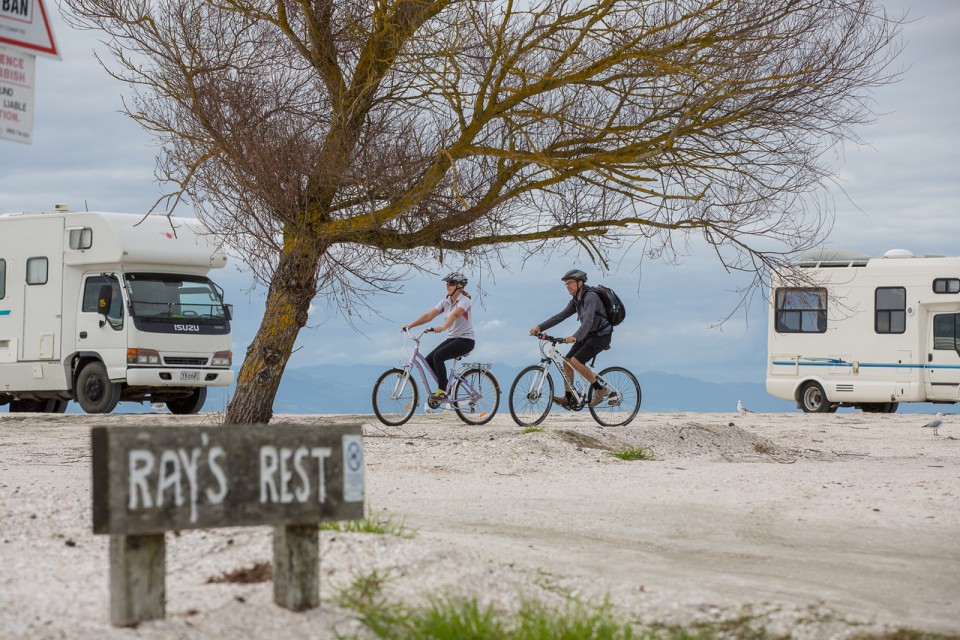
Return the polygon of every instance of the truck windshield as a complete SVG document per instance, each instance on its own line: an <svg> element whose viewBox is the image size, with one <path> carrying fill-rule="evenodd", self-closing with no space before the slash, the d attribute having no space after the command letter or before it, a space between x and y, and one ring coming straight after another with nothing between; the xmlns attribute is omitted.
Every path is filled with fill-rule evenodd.
<svg viewBox="0 0 960 640"><path fill-rule="evenodd" d="M132 316L145 320L165 321L181 321L185 319L200 323L222 323L227 318L220 292L214 283L205 277L174 274L130 273L124 275Z"/></svg>

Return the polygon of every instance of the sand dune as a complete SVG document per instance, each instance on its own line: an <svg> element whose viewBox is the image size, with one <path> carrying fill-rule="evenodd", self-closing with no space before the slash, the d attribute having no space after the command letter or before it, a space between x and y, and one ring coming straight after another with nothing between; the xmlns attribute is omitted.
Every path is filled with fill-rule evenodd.
<svg viewBox="0 0 960 640"><path fill-rule="evenodd" d="M567 596L608 599L625 615L641 621L685 622L737 615L746 606L771 630L802 638L840 637L897 626L951 633L960 632L960 417L948 414L938 436L920 428L925 417L893 414L731 414L642 414L628 428L600 429L584 414L551 415L542 432L524 433L503 413L485 427L466 427L454 415L420 416L401 428L384 427L367 415L343 418L364 423L368 512L400 522L416 531L414 538L322 532L321 537L321 608L296 615L273 606L271 583L233 584L209 580L271 560L271 530L263 527L190 531L167 535L167 618L130 631L109 626L108 537L92 535L89 427L100 424L213 424L219 416L123 415L99 416L0 414L0 636L7 638L148 638L331 637L356 628L331 597L357 574L375 570L388 576L386 595L413 603L440 592L475 596L509 609L524 595L562 606ZM611 450L641 446L652 452L655 460L627 462L608 455ZM279 415L274 422L322 423L331 417Z"/></svg>

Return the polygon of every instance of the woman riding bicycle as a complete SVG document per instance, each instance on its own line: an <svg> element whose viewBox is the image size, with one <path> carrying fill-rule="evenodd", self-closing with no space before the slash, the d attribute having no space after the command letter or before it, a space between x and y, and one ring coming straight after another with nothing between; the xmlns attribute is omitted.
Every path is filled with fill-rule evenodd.
<svg viewBox="0 0 960 640"><path fill-rule="evenodd" d="M593 372L587 365L600 352L610 348L613 327L607 318L603 304L595 290L586 285L587 274L580 269L572 269L561 277L572 298L563 310L530 330L530 335L536 335L558 324L575 313L580 321L580 326L574 334L565 338L564 342L575 344L567 354L565 366L566 378L564 382L566 388L565 395L555 397L554 402L568 410L573 402L573 395L566 380L573 381L573 368L582 375L593 388L593 393L590 406L594 407L601 402L608 392L597 380Z"/></svg>
<svg viewBox="0 0 960 640"><path fill-rule="evenodd" d="M435 400L442 400L446 398L447 377L445 361L468 354L472 351L475 345L475 335L471 317L472 298L464 289L468 281L462 273L452 272L443 278L447 294L436 306L411 323L403 325L402 331L427 323L441 314L447 314L444 323L434 327L433 332L440 333L449 330L449 337L426 356L427 361L438 381L438 388L432 395Z"/></svg>

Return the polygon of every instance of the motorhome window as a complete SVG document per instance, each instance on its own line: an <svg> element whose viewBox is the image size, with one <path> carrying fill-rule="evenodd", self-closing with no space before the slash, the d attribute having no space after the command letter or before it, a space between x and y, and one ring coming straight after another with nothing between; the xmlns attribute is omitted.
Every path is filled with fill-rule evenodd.
<svg viewBox="0 0 960 640"><path fill-rule="evenodd" d="M781 288L776 290L776 331L780 333L825 333L827 324L827 294L825 288Z"/></svg>
<svg viewBox="0 0 960 640"><path fill-rule="evenodd" d="M934 350L948 350L960 352L960 314L938 314L934 316L933 324L934 346Z"/></svg>
<svg viewBox="0 0 960 640"><path fill-rule="evenodd" d="M100 286L110 283L113 291L110 308L107 316L111 321L111 325L117 328L122 327L123 306L119 283L116 277L110 276L92 276L87 278L84 286L81 311L85 313L97 313Z"/></svg>
<svg viewBox="0 0 960 640"><path fill-rule="evenodd" d="M960 293L960 279L956 278L938 278L933 281L933 292L937 294L953 294Z"/></svg>
<svg viewBox="0 0 960 640"><path fill-rule="evenodd" d="M0 259L0 299L3 299L5 296L5 260Z"/></svg>
<svg viewBox="0 0 960 640"><path fill-rule="evenodd" d="M876 289L875 300L875 332L882 334L899 334L905 332L906 316L906 290L902 287L881 287Z"/></svg>
<svg viewBox="0 0 960 640"><path fill-rule="evenodd" d="M69 247L73 250L85 250L92 247L92 228L82 228L78 229L71 229L69 232Z"/></svg>
<svg viewBox="0 0 960 640"><path fill-rule="evenodd" d="M35 257L27 259L26 280L27 285L42 285L47 283L48 277L48 259L45 257Z"/></svg>
<svg viewBox="0 0 960 640"><path fill-rule="evenodd" d="M132 308L132 314L139 318L158 321L191 319L199 322L222 323L225 319L224 306L214 284L206 278L199 276L133 273L126 275L126 285Z"/></svg>

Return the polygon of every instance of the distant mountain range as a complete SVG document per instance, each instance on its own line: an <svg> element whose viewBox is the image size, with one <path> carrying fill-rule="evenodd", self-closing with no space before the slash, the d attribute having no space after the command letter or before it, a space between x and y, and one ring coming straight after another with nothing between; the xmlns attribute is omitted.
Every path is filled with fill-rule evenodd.
<svg viewBox="0 0 960 640"><path fill-rule="evenodd" d="M676 374L657 371L636 372L642 394L641 412L667 413L682 412L713 413L735 413L738 399L752 411L762 413L799 413L794 404L768 395L763 382L711 382ZM375 365L341 365L326 364L286 370L274 404L274 413L303 414L372 414L371 396L373 384L382 372L390 367ZM522 368L495 363L491 369L500 383L502 393L500 411L508 415L507 395L514 379ZM235 388L224 388L210 388L203 412L224 412ZM934 413L946 406L927 403L906 403L899 406L899 413ZM131 413L148 412L152 410L149 404L120 403L117 411ZM79 406L72 402L67 412L80 414ZM559 388L560 380L554 371L554 382ZM423 403L424 391L418 379L421 395ZM946 412L953 412L953 406L947 406Z"/></svg>
<svg viewBox="0 0 960 640"><path fill-rule="evenodd" d="M274 405L274 413L307 414L372 414L371 394L374 382L387 367L374 365L317 365L287 370L281 383ZM754 412L800 412L792 403L767 395L764 383L738 382L711 382L675 374L656 371L636 372L642 393L641 412L684 412L735 413L738 400ZM502 395L500 411L508 413L507 395L514 379L522 368L495 363L491 369L500 382ZM234 390L210 389L204 411L224 411L228 403L227 395ZM424 390L418 379L422 403L424 396ZM559 387L561 382L554 372L554 382ZM929 405L913 405L918 408L927 407L924 412L929 412Z"/></svg>

